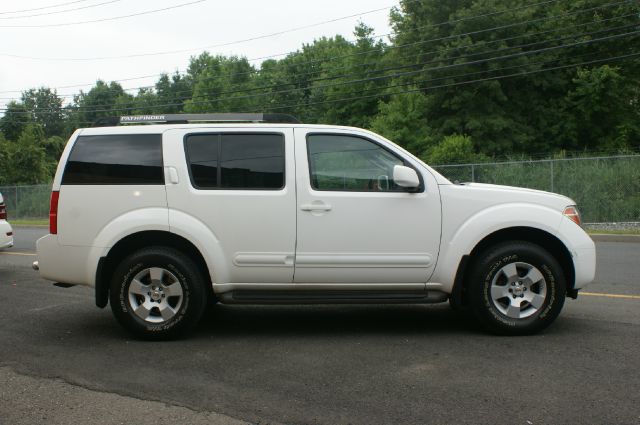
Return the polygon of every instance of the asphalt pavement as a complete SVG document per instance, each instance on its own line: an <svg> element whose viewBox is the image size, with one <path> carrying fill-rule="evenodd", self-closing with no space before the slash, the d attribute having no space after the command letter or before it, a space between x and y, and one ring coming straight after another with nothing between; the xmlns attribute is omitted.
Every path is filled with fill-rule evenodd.
<svg viewBox="0 0 640 425"><path fill-rule="evenodd" d="M597 280L576 300L568 300L557 322L540 335L524 337L498 337L485 334L446 305L332 306L214 306L190 338L171 342L145 342L134 340L118 326L109 309L100 310L94 304L92 289L83 287L59 288L42 279L30 267L35 238L47 231L41 228L15 228L17 246L0 254L0 424L41 423L215 423L356 424L423 423L490 424L640 424L640 243L599 242Z"/></svg>

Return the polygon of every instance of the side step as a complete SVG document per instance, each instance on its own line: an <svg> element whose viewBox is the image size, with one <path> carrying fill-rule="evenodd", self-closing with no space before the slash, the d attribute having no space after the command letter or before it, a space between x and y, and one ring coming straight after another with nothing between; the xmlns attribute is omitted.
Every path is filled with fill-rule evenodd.
<svg viewBox="0 0 640 425"><path fill-rule="evenodd" d="M386 291L356 290L274 290L270 291L258 290L235 290L217 295L221 302L227 304L363 304L410 303L438 303L447 301L449 295L443 292L435 291Z"/></svg>

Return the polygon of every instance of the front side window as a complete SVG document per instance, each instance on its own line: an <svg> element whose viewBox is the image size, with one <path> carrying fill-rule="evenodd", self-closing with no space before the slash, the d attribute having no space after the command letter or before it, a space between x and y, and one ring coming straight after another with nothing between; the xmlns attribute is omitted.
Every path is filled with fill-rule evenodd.
<svg viewBox="0 0 640 425"><path fill-rule="evenodd" d="M285 164L284 149L284 136L280 134L257 134L222 133L218 134L200 134L187 136L185 143L185 148L190 168L192 183L197 189L238 189L277 190L284 187Z"/></svg>
<svg viewBox="0 0 640 425"><path fill-rule="evenodd" d="M73 147L66 165L61 184L80 185L116 185L120 184L157 185L164 184L163 162L162 155L162 136L158 134L137 134L133 135L115 135L79 136Z"/></svg>
<svg viewBox="0 0 640 425"><path fill-rule="evenodd" d="M404 165L402 160L379 145L368 140L357 136L332 134L312 134L307 136L307 146L309 159L310 175L312 187L317 190L330 191L390 192L399 192L407 190L393 183L393 170L395 165Z"/></svg>

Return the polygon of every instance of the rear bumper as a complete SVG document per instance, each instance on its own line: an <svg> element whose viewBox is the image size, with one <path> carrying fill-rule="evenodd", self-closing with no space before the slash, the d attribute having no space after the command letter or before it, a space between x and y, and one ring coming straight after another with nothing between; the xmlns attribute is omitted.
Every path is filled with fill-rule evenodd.
<svg viewBox="0 0 640 425"><path fill-rule="evenodd" d="M95 266L92 266L90 260L92 248L88 247L67 246L59 244L57 235L50 234L41 238L36 242L37 260L40 275L44 278L52 281L83 285L93 286L95 281Z"/></svg>
<svg viewBox="0 0 640 425"><path fill-rule="evenodd" d="M14 240L12 234L13 230L10 224L4 220L0 220L0 249L11 248L14 244Z"/></svg>

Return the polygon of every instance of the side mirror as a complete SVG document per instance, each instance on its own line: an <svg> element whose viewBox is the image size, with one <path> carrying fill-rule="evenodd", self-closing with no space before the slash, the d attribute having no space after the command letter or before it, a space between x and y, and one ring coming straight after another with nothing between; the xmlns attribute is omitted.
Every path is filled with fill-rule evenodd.
<svg viewBox="0 0 640 425"><path fill-rule="evenodd" d="M418 176L415 170L411 168L404 166L399 165L395 165L393 171L393 179L395 183L399 186L407 188L416 188L420 186L420 181Z"/></svg>

